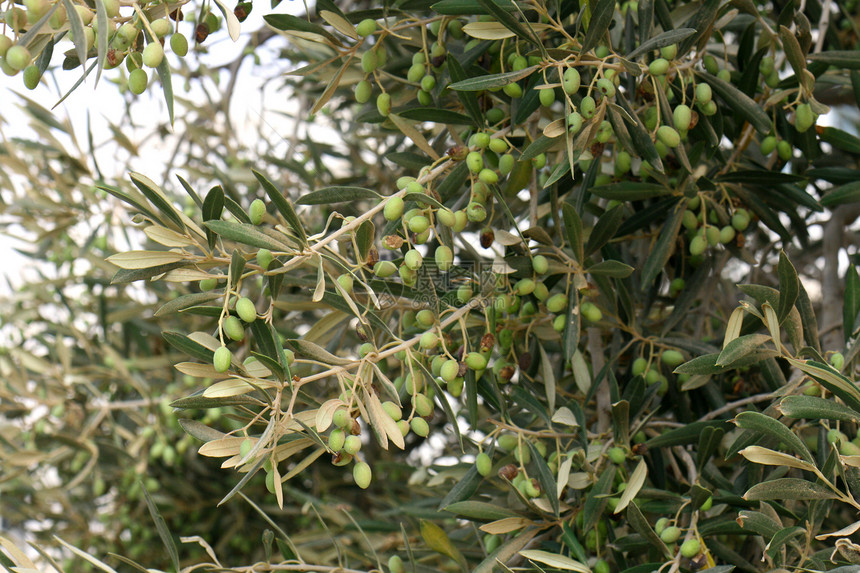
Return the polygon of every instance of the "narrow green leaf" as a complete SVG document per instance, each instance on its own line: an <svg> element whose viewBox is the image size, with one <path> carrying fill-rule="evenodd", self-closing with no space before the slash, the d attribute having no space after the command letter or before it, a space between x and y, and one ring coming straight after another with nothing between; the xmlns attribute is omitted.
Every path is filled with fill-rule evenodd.
<svg viewBox="0 0 860 573"><path fill-rule="evenodd" d="M78 59L82 66L85 68L87 59L87 49L86 40L83 23L80 15L75 8L75 4L70 0L63 0L71 34Z"/></svg>
<svg viewBox="0 0 860 573"><path fill-rule="evenodd" d="M270 199L296 234L302 245L307 245L307 237L303 226L291 203L265 176L264 174L256 170L251 171L265 190Z"/></svg>
<svg viewBox="0 0 860 573"><path fill-rule="evenodd" d="M698 46L700 51L703 47L702 42L703 39L712 35L714 22L719 12L720 5L722 4L721 0L705 0L692 14L683 24L684 27L697 30L696 34L692 35L680 43L678 53L685 54L694 46Z"/></svg>
<svg viewBox="0 0 860 573"><path fill-rule="evenodd" d="M798 296L799 288L799 280L796 270L783 251L780 250L778 268L778 272L780 291L778 310L777 315L781 325L787 317L794 306Z"/></svg>
<svg viewBox="0 0 860 573"><path fill-rule="evenodd" d="M338 46L341 43L339 39L321 26L299 17L288 14L278 13L280 14L268 14L264 16L265 22L277 30L286 31L296 31L316 34L322 36Z"/></svg>
<svg viewBox="0 0 860 573"><path fill-rule="evenodd" d="M104 2L104 0L95 0L96 13L97 35L96 41L97 47L97 56L98 66L95 85L97 85L103 69L107 53L108 43L108 18Z"/></svg>
<svg viewBox="0 0 860 573"><path fill-rule="evenodd" d="M825 142L829 143L835 147L849 153L856 154L860 154L860 138L843 130L834 127L828 126L822 129L818 132L820 139Z"/></svg>
<svg viewBox="0 0 860 573"><path fill-rule="evenodd" d="M526 77L530 75L540 67L538 66L531 66L520 70L496 74L490 74L466 79L449 85L448 88L456 91L480 91L505 86Z"/></svg>
<svg viewBox="0 0 860 573"><path fill-rule="evenodd" d="M178 312L186 308L207 302L223 296L223 289L220 291L213 291L197 293L192 293L179 296L169 301L160 307L154 314L156 317L168 315Z"/></svg>
<svg viewBox="0 0 860 573"><path fill-rule="evenodd" d="M753 411L746 411L738 414L734 420L737 426L741 428L756 431L777 439L792 450L803 459L814 464L814 458L800 438L786 426L779 421L771 417L761 413Z"/></svg>
<svg viewBox="0 0 860 573"><path fill-rule="evenodd" d="M810 360L806 361L790 358L786 358L787 361L807 374L814 378L826 388L841 399L850 407L855 411L860 412L860 389L849 379L828 365L823 363Z"/></svg>
<svg viewBox="0 0 860 573"><path fill-rule="evenodd" d="M660 172L664 170L663 164L654 142L641 121L632 121L628 118L635 118L631 108L624 95L620 93L616 93L615 101L626 113L621 115L626 125L632 141L633 149L641 158L649 162L650 165Z"/></svg>
<svg viewBox="0 0 860 573"><path fill-rule="evenodd" d="M855 203L860 201L860 181L854 181L850 183L832 188L819 200L820 204L826 207L830 208L849 203Z"/></svg>
<svg viewBox="0 0 860 573"><path fill-rule="evenodd" d="M845 286L843 296L843 335L846 342L852 337L857 326L857 318L860 311L860 277L856 266L851 265L846 269Z"/></svg>
<svg viewBox="0 0 860 573"><path fill-rule="evenodd" d="M735 363L740 359L754 352L763 344L771 339L770 334L749 334L737 338L728 343L719 356L715 363L717 366L726 367L730 366Z"/></svg>
<svg viewBox="0 0 860 573"><path fill-rule="evenodd" d="M768 501L829 499L837 498L836 494L825 486L805 479L793 478L779 478L759 483L750 488L744 495L744 499L751 500L764 500Z"/></svg>
<svg viewBox="0 0 860 573"><path fill-rule="evenodd" d="M533 463L537 469L537 476L541 489L542 494L545 495L549 502L555 516L559 517L560 506L558 497L556 494L556 481L551 470L549 468L543 457L539 452L532 441L528 439L527 443L531 453L531 458Z"/></svg>
<svg viewBox="0 0 860 573"><path fill-rule="evenodd" d="M521 517L520 514L502 506L486 502L468 500L466 501L459 501L446 505L443 509L456 515L471 519L485 521L492 521L509 517Z"/></svg>
<svg viewBox="0 0 860 573"><path fill-rule="evenodd" d="M701 431L696 450L696 467L700 473L707 463L714 455L718 449L726 432L721 428L715 427L706 427Z"/></svg>
<svg viewBox="0 0 860 573"><path fill-rule="evenodd" d="M698 77L709 84L717 95L740 116L747 120L758 132L766 134L773 128L769 115L763 110L761 106L733 85L710 74L701 72L695 72Z"/></svg>
<svg viewBox="0 0 860 573"><path fill-rule="evenodd" d="M245 260L238 249L234 249L231 257L231 261L229 271L230 285L238 285L245 266Z"/></svg>
<svg viewBox="0 0 860 573"><path fill-rule="evenodd" d="M500 562L503 565L516 555L520 550L528 546L533 539L540 531L539 529L534 527L525 529L508 541L503 543L476 566L472 573L492 573L498 570Z"/></svg>
<svg viewBox="0 0 860 573"><path fill-rule="evenodd" d="M132 269L120 269L111 279L111 284L128 284L140 280L145 280L157 276L174 269L181 268L189 264L184 261L170 263L146 268Z"/></svg>
<svg viewBox="0 0 860 573"><path fill-rule="evenodd" d="M178 212L161 189L149 178L139 173L133 172L130 175L131 180L153 205L164 215L181 231L185 231L186 227Z"/></svg>
<svg viewBox="0 0 860 573"><path fill-rule="evenodd" d="M727 420L707 420L692 422L682 427L670 430L645 442L646 446L650 449L660 447L668 447L678 445L683 445L697 443L700 435L703 430L708 427L714 427L729 431L735 427Z"/></svg>
<svg viewBox="0 0 860 573"><path fill-rule="evenodd" d="M215 220L219 220L223 212L225 201L225 197L221 186L214 186L207 194L202 207L202 213L203 221ZM217 237L215 232L208 228L204 228L207 238L207 242L210 249L214 248Z"/></svg>
<svg viewBox="0 0 860 573"><path fill-rule="evenodd" d="M482 125L484 121L482 112L476 95L470 91L459 91L457 94L460 101L471 118L474 125ZM466 80L468 77L457 57L450 53L447 55L448 69L452 84Z"/></svg>
<svg viewBox="0 0 860 573"><path fill-rule="evenodd" d="M807 181L807 177L793 174L771 171L763 169L757 170L743 170L726 173L713 179L718 182L754 184L771 186L780 183L797 183Z"/></svg>
<svg viewBox="0 0 860 573"><path fill-rule="evenodd" d="M597 0L596 3L590 3L592 10L587 32L581 46L580 53L585 54L592 50L603 39L604 35L607 31L615 13L616 4L615 0Z"/></svg>
<svg viewBox="0 0 860 573"><path fill-rule="evenodd" d="M787 396L781 400L777 408L786 416L793 418L815 420L822 419L851 422L860 421L860 413L843 404L833 400L810 396Z"/></svg>
<svg viewBox="0 0 860 573"><path fill-rule="evenodd" d="M588 531L595 527L601 516L608 502L608 498L604 496L611 491L613 481L616 474L616 466L608 465L589 491L586 498L583 510L583 530Z"/></svg>
<svg viewBox="0 0 860 573"><path fill-rule="evenodd" d="M438 108L433 108L422 107L409 109L399 113L400 116L414 121L430 122L439 124L462 125L481 125L470 116L450 110Z"/></svg>
<svg viewBox="0 0 860 573"><path fill-rule="evenodd" d="M162 338L172 346L190 356L198 359L211 364L213 357L213 351L191 339L183 333L168 331L162 332Z"/></svg>
<svg viewBox="0 0 860 573"><path fill-rule="evenodd" d="M570 204L565 201L562 205L562 212L563 220L569 244L577 261L583 263L585 259L583 247L583 231L581 219L575 208Z"/></svg>
<svg viewBox="0 0 860 573"><path fill-rule="evenodd" d="M442 500L437 508L441 511L452 504L466 500L472 497L481 482L482 478L478 472L476 467L473 463L470 468L460 480L451 489Z"/></svg>
<svg viewBox="0 0 860 573"><path fill-rule="evenodd" d="M678 43L696 33L696 30L692 28L677 28L677 29L665 31L642 43L634 50L625 56L626 59L631 60L652 50L657 49Z"/></svg>
<svg viewBox="0 0 860 573"><path fill-rule="evenodd" d="M784 52L793 70L798 77L806 70L806 57L794 33L784 26L780 26L778 31L780 40L782 41Z"/></svg>
<svg viewBox="0 0 860 573"><path fill-rule="evenodd" d="M249 223L240 223L232 221L213 220L204 222L204 226L210 229L217 234L227 239L235 241L245 245L260 248L264 248L275 251L281 251L290 250L289 245L264 232L256 226Z"/></svg>
<svg viewBox="0 0 860 573"><path fill-rule="evenodd" d="M172 535L163 516L161 514L151 497L142 480L137 481L144 494L145 501L156 527L156 529L164 545L176 571L180 571L179 559L177 549Z"/></svg>
<svg viewBox="0 0 860 573"><path fill-rule="evenodd" d="M443 15L459 16L472 15L490 15L490 12L486 9L485 5L476 0L440 0L429 7L438 14ZM516 8L508 2L502 2L499 0L493 0L496 5L507 10L513 10Z"/></svg>
<svg viewBox="0 0 860 573"><path fill-rule="evenodd" d="M662 271L666 263L672 254L676 244L676 239L682 222L684 210L681 206L686 203L684 199L678 205L671 217L667 219L653 248L643 266L641 280L641 288L643 291L649 289L656 278Z"/></svg>
<svg viewBox="0 0 860 573"><path fill-rule="evenodd" d="M322 205L353 201L365 199L380 199L381 195L374 190L359 187L347 186L331 186L314 191L303 196L297 201L298 204L305 205Z"/></svg>
<svg viewBox="0 0 860 573"><path fill-rule="evenodd" d="M589 256L599 250L615 236L624 218L624 209L622 205L618 205L604 212L599 218L591 232L584 252L585 256ZM593 192L600 188L591 188Z"/></svg>
<svg viewBox="0 0 860 573"><path fill-rule="evenodd" d="M563 140L561 137L551 138L542 135L533 141L524 149L522 154L519 159L520 161L525 162L530 160L545 152L557 143Z"/></svg>
<svg viewBox="0 0 860 573"><path fill-rule="evenodd" d="M511 0L503 0L497 4L497 0L478 0L478 3L500 23L506 28L515 34L521 39L527 42L533 43L543 46L540 42L522 26L515 16L511 12L514 10L509 10L502 7L506 2L511 4L516 11L516 7Z"/></svg>
<svg viewBox="0 0 860 573"><path fill-rule="evenodd" d="M860 70L860 53L856 50L832 50L809 54L807 58L812 61L821 62L835 67L841 69Z"/></svg>
<svg viewBox="0 0 860 573"><path fill-rule="evenodd" d="M667 559L672 559L672 554L666 545L651 527L647 520L642 513L638 506L634 503L628 505L626 514L627 520L631 527L645 539L649 542L649 544Z"/></svg>
<svg viewBox="0 0 860 573"><path fill-rule="evenodd" d="M633 274L634 268L620 261L609 259L590 266L586 269L589 274L596 275L601 275L616 278L625 278Z"/></svg>

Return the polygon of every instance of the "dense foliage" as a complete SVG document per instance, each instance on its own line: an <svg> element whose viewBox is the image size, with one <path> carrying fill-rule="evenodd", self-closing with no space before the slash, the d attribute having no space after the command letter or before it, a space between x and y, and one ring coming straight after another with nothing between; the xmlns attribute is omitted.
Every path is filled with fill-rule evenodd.
<svg viewBox="0 0 860 573"><path fill-rule="evenodd" d="M860 101L857 3L822 1L408 0L384 3L319 1L301 18L262 4L266 25L231 64L211 69L203 57L222 23L235 40L252 5L57 0L7 1L0 67L32 89L47 89L44 79L82 73L108 77L128 95L126 123L114 127L115 155L131 174L114 180L100 167L101 148L79 149L70 125L28 99L21 100L35 134L3 140L0 198L6 232L27 238L40 272L3 301L0 401L0 500L5 533L0 538L0 566L8 570L201 571L542 571L611 572L826 570L857 563L860 389L855 383L860 286L850 228L858 214L860 140L848 124ZM241 65L252 54L277 75L281 93L302 106L287 147L278 137L242 144L228 112ZM166 177L122 130L141 123L134 97L150 89L164 94L165 114L154 134L178 133ZM180 81L205 87L199 102L174 96Z"/></svg>

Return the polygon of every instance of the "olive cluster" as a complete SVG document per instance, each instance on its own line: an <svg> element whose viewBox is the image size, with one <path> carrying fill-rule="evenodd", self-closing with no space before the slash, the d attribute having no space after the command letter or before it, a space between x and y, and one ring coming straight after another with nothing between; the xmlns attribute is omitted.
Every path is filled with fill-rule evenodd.
<svg viewBox="0 0 860 573"><path fill-rule="evenodd" d="M149 82L149 69L159 68L165 56L164 46L168 35L171 52L183 58L188 52L188 39L176 29L181 14L178 10L172 15L176 21L168 17L148 18L143 10L128 15L122 14L120 0L104 0L104 5L107 18L107 44L103 69L117 68L124 60L128 71L127 87L133 94L140 94L145 91ZM81 40L74 37L65 4L59 0L26 0L23 8L16 6L6 12L5 19L9 29L16 33L25 31L50 13L46 27L55 32L68 31L69 39L74 42ZM22 71L25 86L29 89L36 89L49 62L34 57L27 45L16 43L14 39L0 34L0 69L11 77ZM99 36L98 19L94 10L84 3L74 5L77 19L82 23L83 43L89 55L94 55ZM66 56L77 58L77 54L73 49Z"/></svg>

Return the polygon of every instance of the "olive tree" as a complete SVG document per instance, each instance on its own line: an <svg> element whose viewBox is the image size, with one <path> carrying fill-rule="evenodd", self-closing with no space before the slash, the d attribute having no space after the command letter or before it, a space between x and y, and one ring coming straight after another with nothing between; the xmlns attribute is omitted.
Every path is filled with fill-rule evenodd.
<svg viewBox="0 0 860 573"><path fill-rule="evenodd" d="M236 40L252 4L72 2L8 4L1 67L37 90L45 74L104 74L128 92L128 123L134 123L135 95L158 89L168 111L157 131L179 133L169 175L146 172L146 145L128 159L128 176L112 179L98 169L99 152L71 150L56 136L69 128L31 101L23 105L40 127L34 140L9 140L1 157L8 168L4 213L10 231L39 239L31 255L52 267L5 301L2 404L3 514L31 542L26 550L4 535L0 563L8 569L50 562L59 570L393 571L559 570L580 572L828 570L857 562L860 388L855 384L860 283L850 239L857 212L860 142L848 120L860 100L855 2L624 1L409 0L383 3L319 1L300 17L263 5L265 25L227 67L213 69L198 61L219 27ZM263 136L250 147L238 143L227 110L243 61L261 57L283 94L301 105L289 144ZM231 78L205 101L179 101L173 86L224 72ZM50 67L55 46L67 48L61 70ZM81 218L107 212L108 219L80 228Z"/></svg>

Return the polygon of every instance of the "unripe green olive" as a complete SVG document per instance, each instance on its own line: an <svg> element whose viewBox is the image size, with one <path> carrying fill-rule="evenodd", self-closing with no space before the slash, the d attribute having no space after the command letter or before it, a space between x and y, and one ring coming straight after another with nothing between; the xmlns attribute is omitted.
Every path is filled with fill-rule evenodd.
<svg viewBox="0 0 860 573"><path fill-rule="evenodd" d="M426 70L424 63L413 63L407 72L407 79L409 82L418 83L425 76Z"/></svg>
<svg viewBox="0 0 860 573"><path fill-rule="evenodd" d="M686 284L683 278L678 277L672 280L670 284L670 292L677 293L681 291L685 288Z"/></svg>
<svg viewBox="0 0 860 573"><path fill-rule="evenodd" d="M372 49L364 52L361 57L361 67L365 74L369 74L374 72L377 68L379 64L377 51Z"/></svg>
<svg viewBox="0 0 860 573"><path fill-rule="evenodd" d="M210 291L214 289L217 285L217 280L213 278L211 279L202 279L199 284L200 290L204 292Z"/></svg>
<svg viewBox="0 0 860 573"><path fill-rule="evenodd" d="M435 314L430 309L424 309L415 314L416 322L421 326L426 328L432 326L435 322Z"/></svg>
<svg viewBox="0 0 860 573"><path fill-rule="evenodd" d="M606 78L600 78L597 82L596 86L598 91L603 94L603 96L608 98L615 97L615 84L610 80Z"/></svg>
<svg viewBox="0 0 860 573"><path fill-rule="evenodd" d="M438 268L443 271L448 271L452 266L454 257L452 249L445 245L441 245L435 249L434 258Z"/></svg>
<svg viewBox="0 0 860 573"><path fill-rule="evenodd" d="M493 170L488 168L484 168L479 172L478 176L481 181L489 185L493 184L498 182L499 178L498 174Z"/></svg>
<svg viewBox="0 0 860 573"><path fill-rule="evenodd" d="M506 451L512 451L518 447L519 440L516 435L510 434L503 434L498 437L498 446L502 449Z"/></svg>
<svg viewBox="0 0 860 573"><path fill-rule="evenodd" d="M668 60L673 60L677 56L678 50L678 44L672 44L661 48L661 57L662 57Z"/></svg>
<svg viewBox="0 0 860 573"><path fill-rule="evenodd" d="M24 69L23 76L23 81L26 88L30 90L34 90L39 85L42 74L38 66L31 64ZM131 87L131 79L129 84Z"/></svg>
<svg viewBox="0 0 860 573"><path fill-rule="evenodd" d="M361 440L359 436L355 435L350 435L345 437L344 441L343 450L347 453L351 455L355 455L361 448Z"/></svg>
<svg viewBox="0 0 860 573"><path fill-rule="evenodd" d="M675 129L667 125L661 125L657 131L657 136L658 140L668 147L673 148L677 147L680 143L680 135Z"/></svg>
<svg viewBox="0 0 860 573"><path fill-rule="evenodd" d="M560 293L552 296L546 302L546 307L549 312L556 313L560 312L566 308L568 303L568 297L564 294Z"/></svg>
<svg viewBox="0 0 860 573"><path fill-rule="evenodd" d="M172 29L172 26L169 19L165 18L161 18L150 22L151 31L159 38L164 37L170 33ZM106 8L109 3L115 4L118 13L119 3L117 0L108 0L105 2ZM109 17L115 17L110 15L108 14Z"/></svg>
<svg viewBox="0 0 860 573"><path fill-rule="evenodd" d="M668 525L669 523L669 518L665 517L661 517L656 521L654 529L658 536L661 535Z"/></svg>
<svg viewBox="0 0 860 573"><path fill-rule="evenodd" d="M583 116L578 112L575 111L570 113L567 117L568 131L572 134L577 134L582 128L584 121Z"/></svg>
<svg viewBox="0 0 860 573"><path fill-rule="evenodd" d="M144 49L142 53L142 60L144 65L151 68L156 68L162 61L164 57L164 53L163 48L159 41L152 41Z"/></svg>
<svg viewBox="0 0 860 573"><path fill-rule="evenodd" d="M369 101L372 95L373 87L369 80L361 80L356 85L354 89L354 97L357 102L363 104Z"/></svg>
<svg viewBox="0 0 860 573"><path fill-rule="evenodd" d="M229 349L225 346L222 346L215 350L213 357L213 365L216 371L222 373L227 371L230 367L232 355Z"/></svg>
<svg viewBox="0 0 860 573"><path fill-rule="evenodd" d="M513 289L515 293L521 296L525 296L531 294L535 289L535 281L529 278L525 278L520 280L514 285Z"/></svg>
<svg viewBox="0 0 860 573"><path fill-rule="evenodd" d="M662 362L668 366L673 368L679 365L684 362L684 358L681 352L676 350L670 349L662 352L661 357Z"/></svg>
<svg viewBox="0 0 860 573"><path fill-rule="evenodd" d="M32 59L29 51L26 47L19 45L15 45L7 49L5 57L6 64L15 71L20 71L27 67Z"/></svg>
<svg viewBox="0 0 860 573"><path fill-rule="evenodd" d="M477 352L470 352L465 356L464 361L469 368L476 371L484 370L487 366L487 360L481 353Z"/></svg>
<svg viewBox="0 0 860 573"><path fill-rule="evenodd" d="M424 394L418 393L413 396L412 401L415 411L419 416L424 417L432 415L434 408L432 400Z"/></svg>
<svg viewBox="0 0 860 573"><path fill-rule="evenodd" d="M426 216L422 215L417 215L412 217L408 221L407 226L411 232L418 234L422 233L428 229L430 225L430 221Z"/></svg>
<svg viewBox="0 0 860 573"><path fill-rule="evenodd" d="M484 168L484 164L483 153L476 151L472 151L467 154L466 161L467 166L472 173L478 173Z"/></svg>
<svg viewBox="0 0 860 573"><path fill-rule="evenodd" d="M385 92L386 93L381 93L377 96L376 103L378 112L383 116L388 116L390 112L391 108L391 97L389 93Z"/></svg>
<svg viewBox="0 0 860 573"><path fill-rule="evenodd" d="M830 357L829 361L832 366L837 370L841 371L844 365L845 358L843 354L839 352L834 352Z"/></svg>
<svg viewBox="0 0 860 573"><path fill-rule="evenodd" d="M372 352L375 351L375 347L373 343L369 342L364 342L359 347L359 358L363 358Z"/></svg>
<svg viewBox="0 0 860 573"><path fill-rule="evenodd" d="M631 370L632 375L635 376L642 375L646 370L648 365L648 361L643 357L639 357L634 360Z"/></svg>
<svg viewBox="0 0 860 573"><path fill-rule="evenodd" d="M236 303L235 309L240 318L246 323L250 323L256 320L257 315L256 313L256 309L253 302L248 297L241 297Z"/></svg>
<svg viewBox="0 0 860 573"><path fill-rule="evenodd" d="M402 559L397 555L392 555L388 561L388 566L390 573L405 573L405 568Z"/></svg>
<svg viewBox="0 0 860 573"><path fill-rule="evenodd" d="M0 57L4 57L8 51L13 45L13 40L9 37L5 35L0 34Z"/></svg>
<svg viewBox="0 0 860 573"><path fill-rule="evenodd" d="M681 546L680 551L682 556L686 558L692 558L699 554L700 550L700 542L696 538L686 540Z"/></svg>
<svg viewBox="0 0 860 573"><path fill-rule="evenodd" d="M548 262L547 258L543 255L537 254L532 259L532 265L534 272L541 275L546 273L548 269Z"/></svg>
<svg viewBox="0 0 860 573"><path fill-rule="evenodd" d="M346 434L342 428L337 428L332 430L328 438L328 446L331 451L336 452L340 452L344 447L345 442L346 438Z"/></svg>
<svg viewBox="0 0 860 573"><path fill-rule="evenodd" d="M705 236L709 246L716 246L720 241L720 231L718 227L712 226L708 226L705 230Z"/></svg>
<svg viewBox="0 0 860 573"><path fill-rule="evenodd" d="M354 280L352 276L348 273L344 273L337 277L337 281L340 285L347 293L352 293L354 286Z"/></svg>
<svg viewBox="0 0 860 573"><path fill-rule="evenodd" d="M609 449L607 453L609 460L613 463L617 465L622 465L626 460L626 454L622 447L614 447Z"/></svg>
<svg viewBox="0 0 860 573"><path fill-rule="evenodd" d="M349 412L346 408L340 408L335 411L333 415L332 420L335 425L340 428L345 428L352 425L352 417Z"/></svg>
<svg viewBox="0 0 860 573"><path fill-rule="evenodd" d="M488 476L491 472L492 468L492 461L488 454L482 452L477 455L476 460L476 468L479 474L484 477Z"/></svg>
<svg viewBox="0 0 860 573"><path fill-rule="evenodd" d="M224 333L233 340L240 341L244 339L245 335L245 330L240 321L237 317L230 315L223 320L222 327Z"/></svg>
<svg viewBox="0 0 860 573"><path fill-rule="evenodd" d="M495 153L502 154L508 151L509 147L508 143L504 139L500 138L492 138L489 143L489 149Z"/></svg>
<svg viewBox="0 0 860 573"><path fill-rule="evenodd" d="M747 229L749 225L750 221L750 215L746 209L739 209L734 212L731 220L732 226L738 231L743 231Z"/></svg>
<svg viewBox="0 0 860 573"><path fill-rule="evenodd" d="M698 220L695 213L689 209L684 212L682 219L682 224L686 229L690 230L694 230L698 228Z"/></svg>
<svg viewBox="0 0 860 573"><path fill-rule="evenodd" d="M602 313L597 306L590 302L586 301L581 304L580 312L583 317L588 321L594 323L599 322L602 318Z"/></svg>
<svg viewBox="0 0 860 573"><path fill-rule="evenodd" d="M392 420L396 422L402 420L402 410L398 405L391 401L387 401L381 404L386 413Z"/></svg>
<svg viewBox="0 0 860 573"><path fill-rule="evenodd" d="M423 263L423 259L422 255L418 251L414 249L410 249L404 256L404 263L409 269L416 270L421 267Z"/></svg>
<svg viewBox="0 0 860 573"><path fill-rule="evenodd" d="M366 37L371 35L375 32L377 28L377 24L376 20L371 19L367 18L357 24L355 30L357 35L361 37Z"/></svg>
<svg viewBox="0 0 860 573"><path fill-rule="evenodd" d="M453 359L448 359L441 367L440 372L440 376L444 381L449 383L458 377L460 367L459 362Z"/></svg>
<svg viewBox="0 0 860 573"><path fill-rule="evenodd" d="M398 196L392 196L387 201L383 209L384 218L389 221L393 221L399 219L403 214L404 206L404 202L402 198Z"/></svg>
<svg viewBox="0 0 860 573"><path fill-rule="evenodd" d="M668 70L670 65L669 61L663 58L658 58L651 62L649 66L649 74L657 76L661 76L666 74Z"/></svg>
<svg viewBox="0 0 860 573"><path fill-rule="evenodd" d="M471 201L467 207L466 212L469 221L478 223L482 222L486 219L487 215L486 209L484 205L475 201Z"/></svg>
<svg viewBox="0 0 860 573"><path fill-rule="evenodd" d="M583 117L587 119L591 119L594 115L596 110L596 103L594 99L590 96L586 96L580 101L579 111Z"/></svg>
<svg viewBox="0 0 860 573"><path fill-rule="evenodd" d="M713 504L713 497L709 496L702 504L698 509L702 511L706 511L710 510Z"/></svg>
<svg viewBox="0 0 860 573"><path fill-rule="evenodd" d="M266 206L264 202L260 199L254 199L249 208L249 218L252 224L256 225L260 225L266 212Z"/></svg>
<svg viewBox="0 0 860 573"><path fill-rule="evenodd" d="M421 348L429 350L434 348L438 346L439 340L438 336L432 331L428 331L423 334L419 340L419 344Z"/></svg>
<svg viewBox="0 0 860 573"><path fill-rule="evenodd" d="M707 241L705 237L701 235L696 235L690 242L689 250L691 255L696 256L703 254L707 246Z"/></svg>
<svg viewBox="0 0 860 573"><path fill-rule="evenodd" d="M766 137L761 141L760 146L760 152L765 156L769 155L777 148L778 141L775 135L771 135Z"/></svg>
<svg viewBox="0 0 860 573"><path fill-rule="evenodd" d="M258 264L262 269L267 270L269 266L272 262L274 258L270 250L264 248L260 248L257 253L256 258Z"/></svg>
<svg viewBox="0 0 860 573"><path fill-rule="evenodd" d="M581 84L581 77L579 72L576 68L570 67L565 70L562 77L562 88L565 93L570 94L576 93L579 89Z"/></svg>
<svg viewBox="0 0 860 573"><path fill-rule="evenodd" d="M671 527L666 527L660 535L662 541L669 544L674 543L680 538L681 532L680 528L676 526L669 526Z"/></svg>
<svg viewBox="0 0 860 573"><path fill-rule="evenodd" d="M783 161L787 161L792 158L793 150L791 144L786 140L780 140L777 146L777 151L778 155Z"/></svg>
<svg viewBox="0 0 860 573"><path fill-rule="evenodd" d="M370 466L365 462L357 462L353 469L353 477L355 482L360 488L365 489L369 486L372 478L372 472Z"/></svg>
<svg viewBox="0 0 860 573"><path fill-rule="evenodd" d="M550 107L554 103L556 98L555 91L553 88L547 88L539 90L539 98L540 102L543 107Z"/></svg>
<svg viewBox="0 0 860 573"><path fill-rule="evenodd" d="M374 267L374 274L381 278L386 278L391 276L397 272L397 266L391 261L378 261Z"/></svg>
<svg viewBox="0 0 860 573"><path fill-rule="evenodd" d="M700 83L696 85L696 102L701 105L709 103L712 99L712 90L710 85L706 83Z"/></svg>
<svg viewBox="0 0 860 573"><path fill-rule="evenodd" d="M816 114L812 110L810 104L806 103L800 103L795 110L795 127L799 133L803 133L805 132L814 125L817 118Z"/></svg>
<svg viewBox="0 0 860 573"><path fill-rule="evenodd" d="M423 418L419 417L414 417L410 422L410 427L413 432L417 435L421 437L426 437L429 433L429 425L427 421Z"/></svg>
<svg viewBox="0 0 860 573"><path fill-rule="evenodd" d="M730 225L726 225L720 229L719 242L722 244L728 244L735 238L736 232L734 228Z"/></svg>
<svg viewBox="0 0 860 573"><path fill-rule="evenodd" d="M183 57L187 54L188 50L188 40L182 33L176 32L171 36L170 41L170 46L172 51L179 57Z"/></svg>
<svg viewBox="0 0 860 573"><path fill-rule="evenodd" d="M688 105L680 104L673 109L673 121L677 130L683 132L688 130L692 119L692 112Z"/></svg>
<svg viewBox="0 0 860 573"><path fill-rule="evenodd" d="M512 81L512 83L505 85L503 89L504 93L513 99L521 98L523 93L522 88L518 83Z"/></svg>

